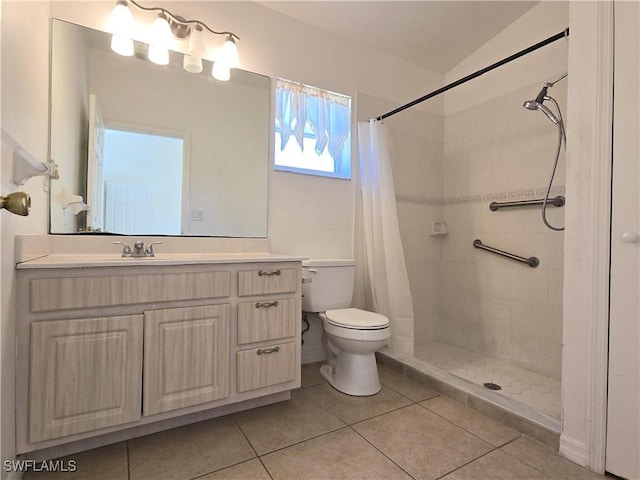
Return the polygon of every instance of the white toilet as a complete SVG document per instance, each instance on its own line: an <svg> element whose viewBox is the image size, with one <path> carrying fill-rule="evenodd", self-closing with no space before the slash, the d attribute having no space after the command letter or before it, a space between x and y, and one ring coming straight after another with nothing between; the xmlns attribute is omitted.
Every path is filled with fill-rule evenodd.
<svg viewBox="0 0 640 480"><path fill-rule="evenodd" d="M310 260L303 262L302 311L319 313L327 338L330 357L328 363L321 367L320 374L336 389L347 394L357 396L366 396L375 394L381 389L374 353L385 345L391 334L388 318L382 315L353 308L349 308L352 300L355 274L355 260Z"/></svg>

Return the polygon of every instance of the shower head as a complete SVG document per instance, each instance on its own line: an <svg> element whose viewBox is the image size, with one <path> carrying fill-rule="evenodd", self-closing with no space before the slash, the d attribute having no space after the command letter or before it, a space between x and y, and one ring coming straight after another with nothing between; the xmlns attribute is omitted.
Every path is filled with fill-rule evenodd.
<svg viewBox="0 0 640 480"><path fill-rule="evenodd" d="M563 78L567 77L568 73L563 73L560 77L553 81L545 83L543 87L534 100L529 100L524 102L523 105L526 109L534 111L539 110L543 112L555 125L560 125L560 120L542 103L546 100L552 100L555 104L555 100L548 96L547 95L547 90Z"/></svg>
<svg viewBox="0 0 640 480"><path fill-rule="evenodd" d="M536 100L524 101L523 105L526 109L534 111L535 110L539 110L543 112L555 125L559 125L559 120L542 102L538 102L537 97ZM546 96L542 99L545 100L549 98Z"/></svg>

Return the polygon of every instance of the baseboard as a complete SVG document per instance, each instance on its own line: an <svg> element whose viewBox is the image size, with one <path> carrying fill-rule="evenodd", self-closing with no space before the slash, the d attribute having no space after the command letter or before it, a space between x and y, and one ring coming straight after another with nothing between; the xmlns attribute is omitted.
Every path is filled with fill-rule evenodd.
<svg viewBox="0 0 640 480"><path fill-rule="evenodd" d="M587 447L585 443L576 440L568 437L565 435L560 435L560 446L559 451L560 455L567 459L584 467L588 467L588 462Z"/></svg>

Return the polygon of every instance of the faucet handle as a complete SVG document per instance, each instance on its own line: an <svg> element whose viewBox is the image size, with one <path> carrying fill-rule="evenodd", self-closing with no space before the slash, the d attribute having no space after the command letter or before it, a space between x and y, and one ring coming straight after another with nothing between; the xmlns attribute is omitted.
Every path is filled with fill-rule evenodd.
<svg viewBox="0 0 640 480"><path fill-rule="evenodd" d="M123 242L118 241L114 241L113 244L123 245L122 255L120 256L125 257L129 257L132 255L132 251L131 247L127 244Z"/></svg>
<svg viewBox="0 0 640 480"><path fill-rule="evenodd" d="M153 248L153 244L154 245L162 244L161 240L157 242L153 242L149 244L145 250L145 256L150 257L154 257L155 255Z"/></svg>

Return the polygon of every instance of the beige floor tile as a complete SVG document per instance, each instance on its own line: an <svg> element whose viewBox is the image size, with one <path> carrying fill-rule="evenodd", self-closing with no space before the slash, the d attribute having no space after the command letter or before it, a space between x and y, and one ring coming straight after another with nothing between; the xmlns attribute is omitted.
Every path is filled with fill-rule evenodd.
<svg viewBox="0 0 640 480"><path fill-rule="evenodd" d="M308 392L316 387L309 388L292 392L291 400L246 411L235 414L237 421L256 452L260 455L336 430L345 426L344 422L320 405Z"/></svg>
<svg viewBox="0 0 640 480"><path fill-rule="evenodd" d="M226 416L134 439L129 441L129 463L131 480L146 479L169 479L173 480L188 479L224 468L255 457L256 455L231 416Z"/></svg>
<svg viewBox="0 0 640 480"><path fill-rule="evenodd" d="M494 446L501 446L520 436L520 433L499 422L492 419L445 396L440 396L420 403L420 405L455 424L467 431L481 438Z"/></svg>
<svg viewBox="0 0 640 480"><path fill-rule="evenodd" d="M498 450L496 450L466 465L444 477L443 480L520 480L549 479L543 473L528 465Z"/></svg>
<svg viewBox="0 0 640 480"><path fill-rule="evenodd" d="M67 456L60 459L58 464L66 469L72 469L75 464L75 472L67 472L29 471L23 476L23 480L85 480L89 479L96 480L128 480L127 453L127 447L126 442L116 444L107 446ZM51 466L52 462L46 462ZM42 471L42 466L38 468Z"/></svg>
<svg viewBox="0 0 640 480"><path fill-rule="evenodd" d="M417 479L434 479L444 475L492 450L492 446L418 405L412 405L396 411L376 417L353 426L354 429L412 476Z"/></svg>
<svg viewBox="0 0 640 480"><path fill-rule="evenodd" d="M301 387L303 388L324 383L327 381L319 375L320 367L326 362L314 362L316 363L303 364L301 368Z"/></svg>
<svg viewBox="0 0 640 480"><path fill-rule="evenodd" d="M271 480L271 478L267 472L259 459L253 459L246 462L241 463L198 478L196 480L245 480L249 479L254 480Z"/></svg>
<svg viewBox="0 0 640 480"><path fill-rule="evenodd" d="M500 448L502 451L541 471L550 478L556 479L579 480L604 479L605 477L594 473L570 461L559 456L556 451L547 446L543 445L528 437L522 437Z"/></svg>
<svg viewBox="0 0 640 480"><path fill-rule="evenodd" d="M381 383L415 402L419 402L440 395L436 391L405 376L388 368L379 365L378 370Z"/></svg>
<svg viewBox="0 0 640 480"><path fill-rule="evenodd" d="M274 479L320 479L324 480L333 479L408 479L412 478L348 427L340 430L321 436L267 455L262 459L269 472Z"/></svg>
<svg viewBox="0 0 640 480"><path fill-rule="evenodd" d="M362 397L352 396L339 392L328 384L321 385L308 388L307 391L313 395L314 399L346 423L350 425L373 417L408 405L412 403L409 399L382 385L381 391L374 395Z"/></svg>

